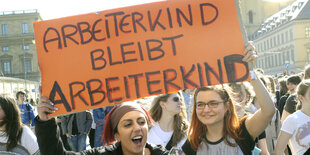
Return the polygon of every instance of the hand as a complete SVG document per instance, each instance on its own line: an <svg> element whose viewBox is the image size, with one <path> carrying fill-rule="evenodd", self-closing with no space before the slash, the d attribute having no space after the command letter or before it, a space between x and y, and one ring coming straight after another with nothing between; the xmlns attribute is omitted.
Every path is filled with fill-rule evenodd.
<svg viewBox="0 0 310 155"><path fill-rule="evenodd" d="M71 138L71 135L68 133L66 133L66 137Z"/></svg>
<svg viewBox="0 0 310 155"><path fill-rule="evenodd" d="M48 115L49 114L56 112L54 111L59 109L57 109L57 108L52 105L54 105L47 97L41 96L39 102L38 106L37 107L38 115L41 121L45 121L49 120Z"/></svg>
<svg viewBox="0 0 310 155"><path fill-rule="evenodd" d="M244 53L246 54L244 58L242 60L248 63L250 71L251 70L254 68L254 67L256 63L257 57L258 57L257 55L257 51L256 53L255 48L252 41L250 41L245 45L245 49Z"/></svg>

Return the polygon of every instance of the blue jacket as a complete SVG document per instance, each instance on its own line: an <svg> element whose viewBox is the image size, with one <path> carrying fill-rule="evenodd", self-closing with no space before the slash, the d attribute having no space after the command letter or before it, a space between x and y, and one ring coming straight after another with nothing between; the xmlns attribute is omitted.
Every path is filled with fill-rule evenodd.
<svg viewBox="0 0 310 155"><path fill-rule="evenodd" d="M22 123L26 125L28 125L35 126L34 121L35 116L34 113L34 108L29 103L25 103L23 104L19 104L18 106L20 111L21 119ZM29 109L29 110L28 112L27 105Z"/></svg>
<svg viewBox="0 0 310 155"><path fill-rule="evenodd" d="M101 126L101 125L103 126L105 122L105 117L114 106L107 106L109 107L105 107L94 109L93 108L93 113L94 121L96 124L96 126Z"/></svg>

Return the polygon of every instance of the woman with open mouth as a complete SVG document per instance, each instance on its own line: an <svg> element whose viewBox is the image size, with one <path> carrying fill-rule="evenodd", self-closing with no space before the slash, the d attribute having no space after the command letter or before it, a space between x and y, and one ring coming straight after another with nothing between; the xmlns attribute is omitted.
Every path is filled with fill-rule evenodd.
<svg viewBox="0 0 310 155"><path fill-rule="evenodd" d="M146 142L149 128L151 125L151 118L147 111L137 104L132 102L125 103L115 106L109 113L106 117L106 122L103 133L104 137L105 146L79 152L66 151L64 148L59 136L59 131L56 124L55 119L48 119L47 113L51 113L56 110L51 103L47 98L42 96L39 103L38 108L38 115L35 120L36 126L36 133L41 153L45 155L51 155L60 154L62 155L67 154L71 155L75 154L88 155L133 155L163 155L168 154L168 151L163 147L159 145L157 146L150 144Z"/></svg>

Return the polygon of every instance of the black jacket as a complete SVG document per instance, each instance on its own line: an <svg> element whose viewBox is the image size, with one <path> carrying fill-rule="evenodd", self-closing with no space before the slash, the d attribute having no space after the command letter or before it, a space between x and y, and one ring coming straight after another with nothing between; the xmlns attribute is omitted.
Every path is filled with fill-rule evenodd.
<svg viewBox="0 0 310 155"><path fill-rule="evenodd" d="M66 151L60 138L60 133L55 120L56 119L52 119L44 122L39 120L38 115L35 119L35 131L41 154L44 155L98 155L122 155L123 153L121 147L121 143L117 143L112 145L95 148L92 149L79 152ZM168 155L168 151L163 147L159 145L155 146L147 143L146 146L150 151L152 155Z"/></svg>

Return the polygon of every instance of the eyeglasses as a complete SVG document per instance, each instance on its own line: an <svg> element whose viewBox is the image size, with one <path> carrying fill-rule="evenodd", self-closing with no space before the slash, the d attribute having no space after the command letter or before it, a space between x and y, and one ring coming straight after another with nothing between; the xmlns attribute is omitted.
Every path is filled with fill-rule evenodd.
<svg viewBox="0 0 310 155"><path fill-rule="evenodd" d="M202 102L198 102L196 105L196 107L198 110L202 110L205 109L206 105L210 108L217 108L220 103L224 103L224 101L211 101L207 103Z"/></svg>
<svg viewBox="0 0 310 155"><path fill-rule="evenodd" d="M178 97L173 97L173 101L175 102L179 102L180 100L180 98Z"/></svg>

